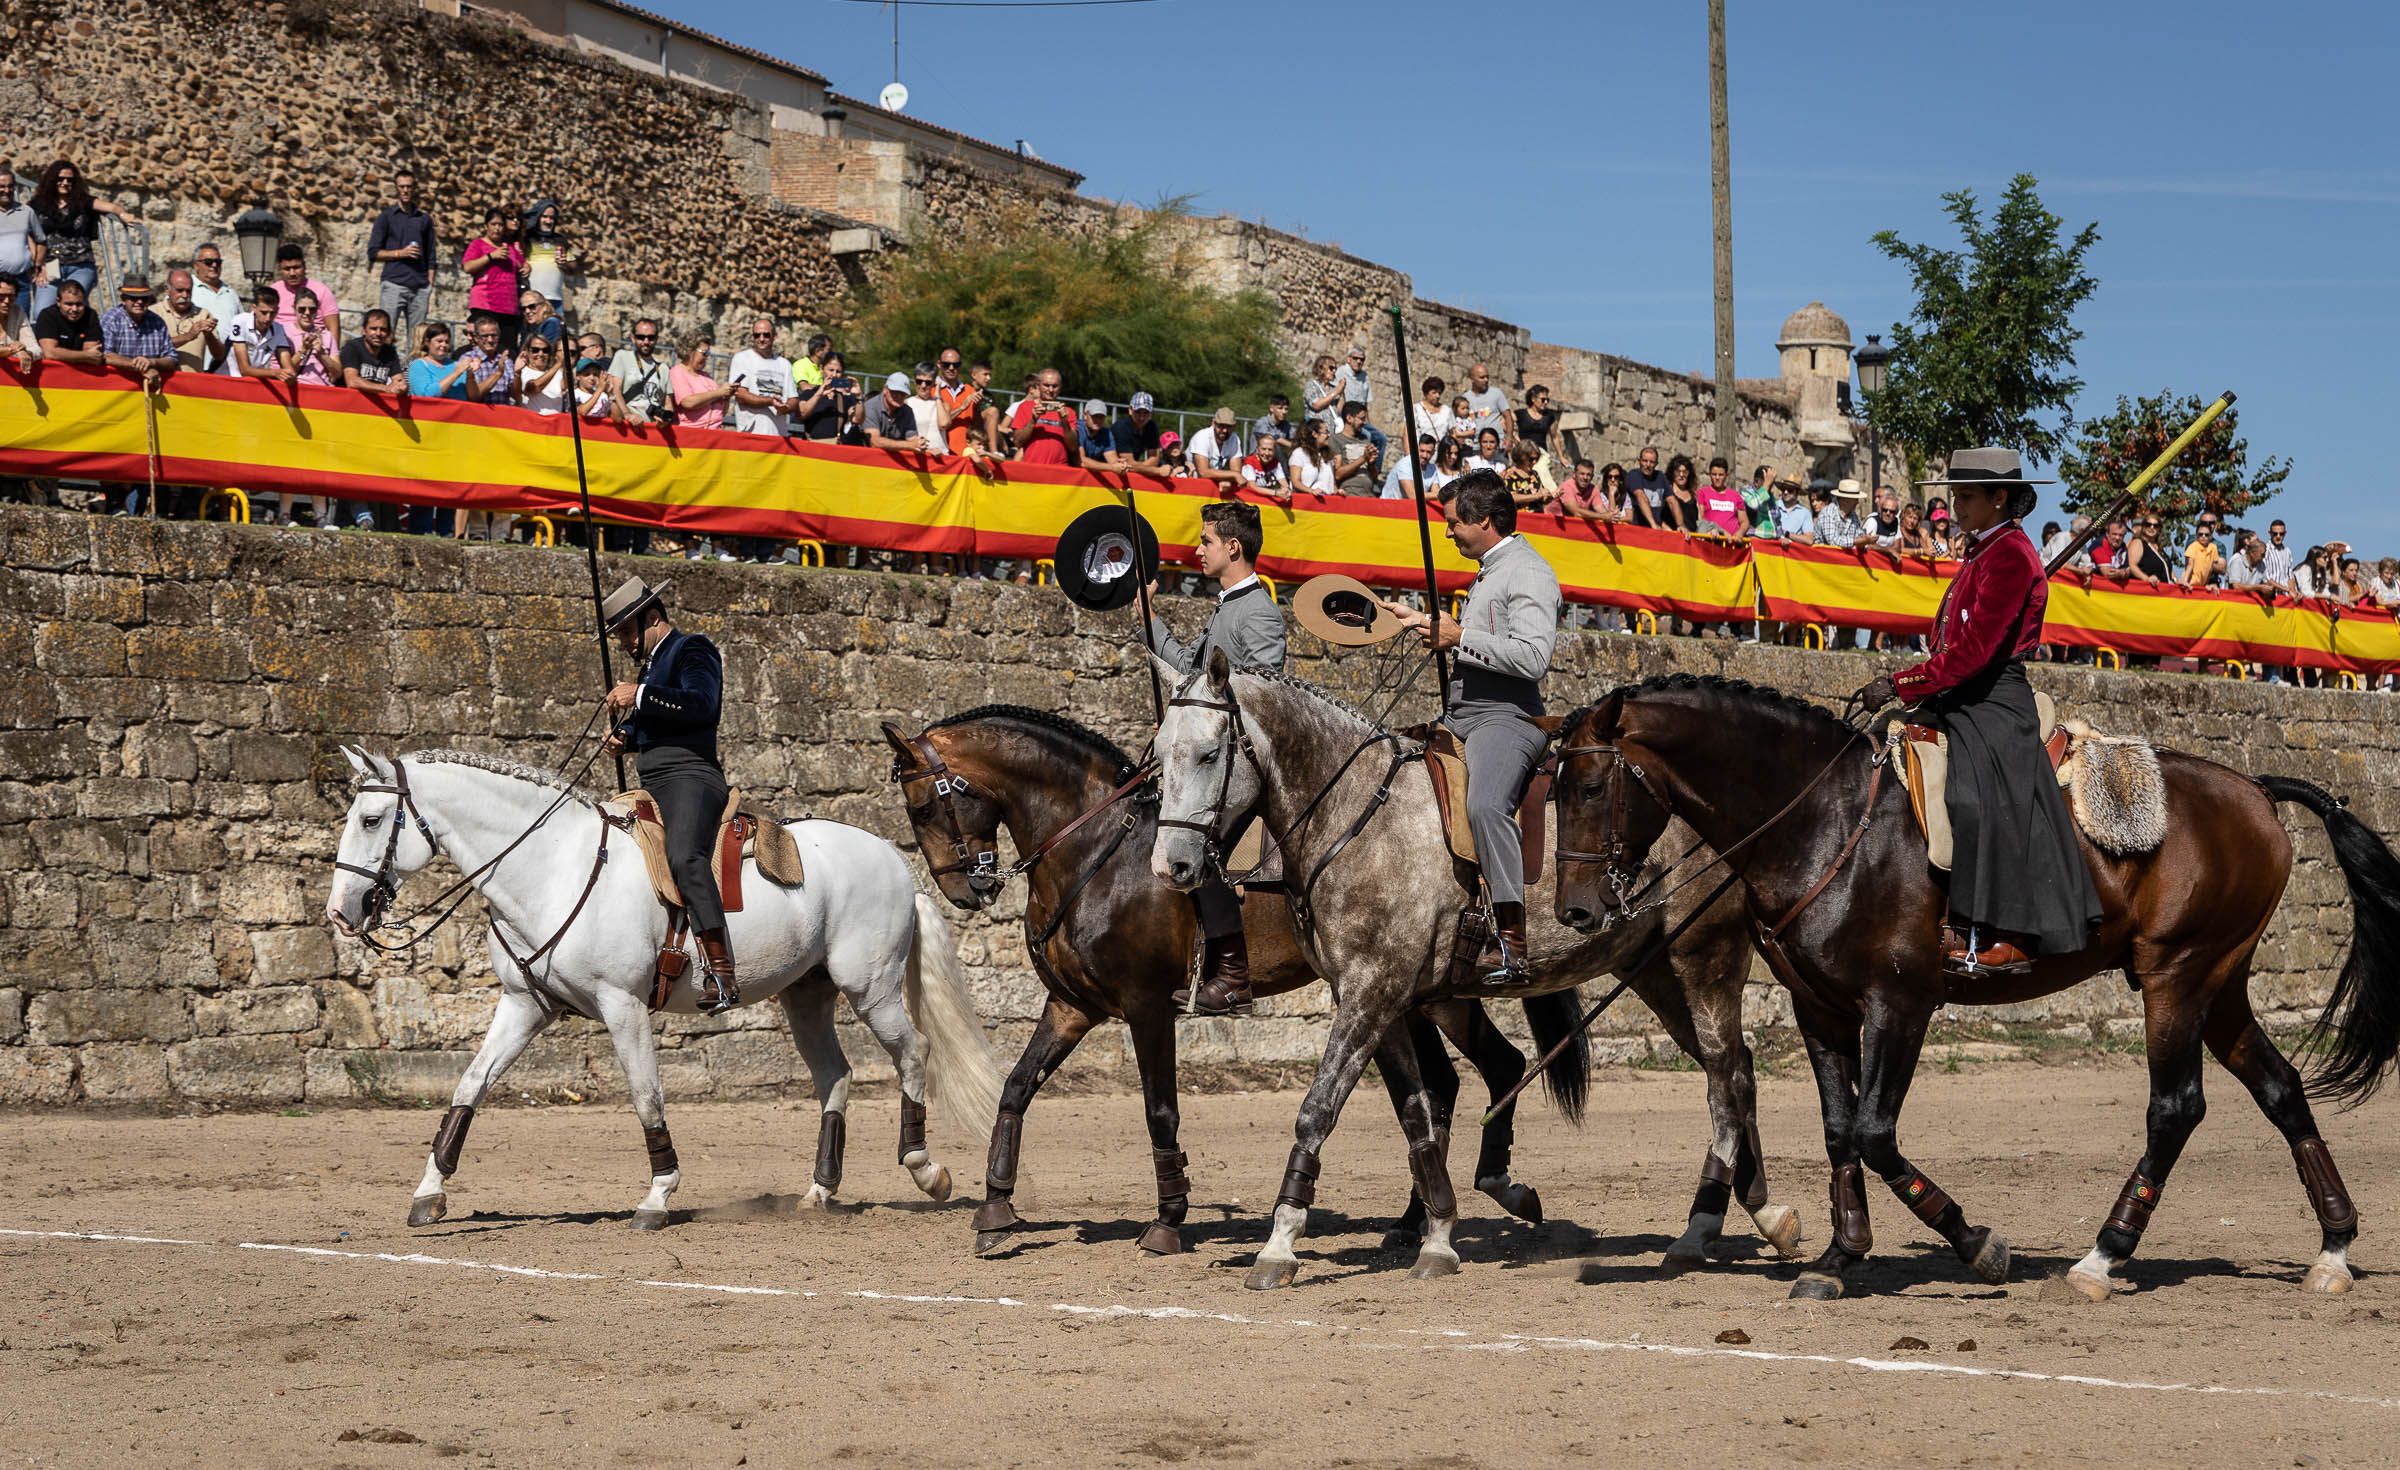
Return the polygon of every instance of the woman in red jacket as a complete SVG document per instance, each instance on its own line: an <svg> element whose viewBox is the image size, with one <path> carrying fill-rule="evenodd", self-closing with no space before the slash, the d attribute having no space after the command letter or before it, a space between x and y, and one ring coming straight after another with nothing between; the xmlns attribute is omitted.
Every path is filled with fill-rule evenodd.
<svg viewBox="0 0 2400 1470"><path fill-rule="evenodd" d="M2102 914L2099 899L2083 860L2072 819L2042 749L2035 700L2023 666L2040 642L2048 590L2042 560L2020 523L2037 498L2014 450L1987 448L1957 452L1945 480L1956 517L1971 538L1962 567L1943 598L1927 660L1871 681L1859 695L1879 710L1898 697L1916 717L1945 731L1948 748L1948 807L1955 843L1949 888L1951 922L1943 940L1946 966L1961 973L2024 969L2034 953L2068 953L2085 947Z"/></svg>

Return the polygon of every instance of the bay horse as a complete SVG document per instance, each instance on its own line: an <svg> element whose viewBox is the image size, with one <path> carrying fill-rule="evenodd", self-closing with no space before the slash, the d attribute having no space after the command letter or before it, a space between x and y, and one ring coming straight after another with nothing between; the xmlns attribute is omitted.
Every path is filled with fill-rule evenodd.
<svg viewBox="0 0 2400 1470"><path fill-rule="evenodd" d="M1597 928L1672 821L1688 824L1739 874L1748 915L1771 967L1790 992L1818 1085L1832 1178L1833 1240L1793 1287L1794 1297L1832 1299L1871 1246L1861 1164L1870 1169L1985 1282L2005 1280L2009 1249L1899 1152L1896 1126L1929 1021L1940 1004L2004 1005L2060 991L2103 970L2119 969L2141 994L2150 1081L2146 1149L2089 1252L2065 1278L2089 1300L2107 1299L2115 1270L2131 1257L2202 1111L2202 1048L2240 1080L2289 1145L2323 1239L2302 1286L2313 1292L2347 1291L2358 1216L2310 1113L2309 1092L2351 1105L2371 1094L2400 1046L2400 859L2335 797L2301 779L2246 775L2204 758L2160 749L2166 834L2154 851L2111 853L2078 834L2105 916L2084 950L2036 959L2028 973L1956 978L1939 970L1946 898L1899 782L1883 775L1879 745L1811 703L1733 679L1677 674L1621 688L1572 717L1563 734L1558 785L1562 866L1556 901L1562 922ZM2353 903L2353 943L2319 1026L2332 1042L2308 1086L2256 1021L2246 986L2255 949L2278 905L2292 865L2292 847L2275 808L2283 801L2303 806L2324 822Z"/></svg>
<svg viewBox="0 0 2400 1470"><path fill-rule="evenodd" d="M1459 997L1446 989L1451 937L1461 899L1429 778L1414 766L1423 751L1310 685L1285 674L1233 668L1220 652L1190 677L1160 662L1176 689L1157 737L1161 810L1152 858L1155 873L1178 890L1198 886L1226 835L1247 817L1262 821L1283 858L1300 949L1333 989L1335 1011L1318 1073L1302 1105L1269 1239L1245 1282L1262 1291L1292 1284L1323 1145L1369 1059L1375 1060L1403 1105L1416 1189L1429 1211L1415 1276L1451 1274L1460 1268L1449 1237L1456 1213L1438 1133L1439 1099L1429 1095L1405 1016ZM1528 903L1533 982L1506 993L1521 997L1564 993L1636 960L1674 923L1692 919L1659 959L1627 978L1681 1048L1707 1072L1712 1137L1686 1231L1668 1251L1666 1267L1679 1271L1701 1263L1737 1191L1767 1241L1786 1258L1796 1253L1797 1212L1768 1201L1756 1130L1754 1080L1740 1015L1751 947L1740 907L1729 895L1700 908L1689 894L1609 932L1573 932L1548 919L1546 875Z"/></svg>
<svg viewBox="0 0 2400 1470"><path fill-rule="evenodd" d="M1181 1252L1189 1186L1179 1135L1174 989L1184 983L1196 930L1191 904L1157 882L1147 868L1158 806L1124 751L1106 737L1065 716L1020 706L989 704L943 718L913 737L888 721L881 728L896 754L892 771L920 848L944 896L964 911L981 911L1000 896L1007 878L997 859L998 833L1005 827L1020 855L1032 856L1024 929L1029 957L1050 995L1000 1099L982 1205L975 1222L978 1255L999 1251L1020 1221L1013 1204L1024 1115L1035 1094L1093 1027L1110 1018L1127 1023L1140 1078L1158 1188L1158 1214L1139 1239L1152 1256ZM1523 1078L1525 1058L1473 1001L1437 1005L1412 1016L1446 1129L1459 1081L1431 1028L1439 1024L1498 1097ZM1271 995L1299 989L1317 978L1296 945L1285 903L1271 891L1251 891L1243 899L1254 994ZM1571 1038L1573 1045L1544 1075L1551 1097L1572 1120L1581 1118L1589 1064L1570 996L1530 1001L1527 1016L1540 1044ZM1511 1215L1539 1224L1543 1216L1537 1190L1510 1177L1513 1102L1481 1137L1475 1184ZM1419 1245L1425 1205L1415 1194L1384 1240L1386 1250ZM1122 799L1078 825L1115 795Z"/></svg>
<svg viewBox="0 0 2400 1470"><path fill-rule="evenodd" d="M497 756L438 749L390 759L344 748L357 781L341 832L324 917L342 934L375 938L404 879L444 853L467 875L452 891L476 890L491 909L490 960L500 985L491 1026L455 1089L407 1215L412 1227L440 1221L475 1107L539 1032L561 1014L596 1019L607 1028L650 1153L649 1185L629 1222L637 1229L663 1229L681 1169L667 1126L650 1007L654 962L668 921L633 837L562 776ZM932 1154L926 1133L928 1083L980 1138L1000 1085L946 920L893 844L851 825L809 819L788 824L804 861L805 882L786 889L747 869L744 909L729 916L730 937L742 963L742 1003L778 1000L822 1106L819 1153L804 1205L824 1206L840 1183L851 1069L834 1028L834 999L843 996L893 1060L903 1101L899 1160L919 1189L938 1202L949 1197L952 1175ZM672 989L666 1011L697 1014L696 968Z"/></svg>

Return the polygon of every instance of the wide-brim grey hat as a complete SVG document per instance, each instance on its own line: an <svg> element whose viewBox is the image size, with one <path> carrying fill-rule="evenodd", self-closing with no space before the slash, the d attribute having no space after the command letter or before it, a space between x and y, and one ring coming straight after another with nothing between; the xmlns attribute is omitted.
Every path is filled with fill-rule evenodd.
<svg viewBox="0 0 2400 1470"><path fill-rule="evenodd" d="M2053 480L2029 478L2023 474L2021 459L2017 451L2005 448L1985 447L1957 451L1951 456L1945 476L1916 481L1919 486L1928 486L2009 482L2028 485L2057 483Z"/></svg>
<svg viewBox="0 0 2400 1470"><path fill-rule="evenodd" d="M671 584L671 579L664 579L656 585L650 585L639 575L630 577L604 599L600 610L605 631L613 632L623 623L651 605L659 602Z"/></svg>

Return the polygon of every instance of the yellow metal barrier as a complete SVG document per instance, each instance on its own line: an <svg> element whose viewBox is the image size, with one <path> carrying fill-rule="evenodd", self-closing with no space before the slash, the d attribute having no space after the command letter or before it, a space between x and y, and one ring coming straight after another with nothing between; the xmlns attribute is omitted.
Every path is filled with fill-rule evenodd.
<svg viewBox="0 0 2400 1470"><path fill-rule="evenodd" d="M2115 649L2103 646L2094 650L2094 667L2122 670L2123 666L2122 655Z"/></svg>
<svg viewBox="0 0 2400 1470"><path fill-rule="evenodd" d="M794 543L799 553L799 565L822 568L825 564L825 544L819 540L803 539Z"/></svg>
<svg viewBox="0 0 2400 1470"><path fill-rule="evenodd" d="M1634 614L1634 628L1637 633L1656 637L1658 631L1658 621L1654 612L1647 610L1637 610Z"/></svg>
<svg viewBox="0 0 2400 1470"><path fill-rule="evenodd" d="M250 501L245 492L235 486L208 491L202 498L198 514L201 520L209 519L212 508L221 500L229 506L227 518L229 522L246 524L251 522Z"/></svg>
<svg viewBox="0 0 2400 1470"><path fill-rule="evenodd" d="M534 534L533 545L540 547L554 547L557 543L557 535L555 523L546 515L530 514L518 517L533 527Z"/></svg>
<svg viewBox="0 0 2400 1470"><path fill-rule="evenodd" d="M1277 583L1271 578L1263 574L1258 574L1260 581L1265 588L1272 602L1281 603Z"/></svg>
<svg viewBox="0 0 2400 1470"><path fill-rule="evenodd" d="M1829 634L1825 625L1813 623L1802 624L1802 647L1811 650L1820 650L1826 647L1829 641Z"/></svg>
<svg viewBox="0 0 2400 1470"><path fill-rule="evenodd" d="M2239 681L2247 679L2249 674L2248 665L2242 661L2229 659L2225 661L2220 672L2220 677Z"/></svg>
<svg viewBox="0 0 2400 1470"><path fill-rule="evenodd" d="M1056 564L1053 558L1041 558L1034 561L1033 585L1051 585L1055 583Z"/></svg>
<svg viewBox="0 0 2400 1470"><path fill-rule="evenodd" d="M2337 671L2336 686L2339 690L2364 692L2367 687L2365 679L2354 671Z"/></svg>

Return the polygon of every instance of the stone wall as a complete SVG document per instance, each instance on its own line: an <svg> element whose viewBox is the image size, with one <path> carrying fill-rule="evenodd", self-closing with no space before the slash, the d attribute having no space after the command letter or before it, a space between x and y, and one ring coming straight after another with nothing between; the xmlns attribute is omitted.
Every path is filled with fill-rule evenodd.
<svg viewBox="0 0 2400 1470"><path fill-rule="evenodd" d="M584 565L574 553L378 536L100 518L8 507L0 516L0 894L0 1103L274 1104L446 1096L486 1022L494 992L478 920L451 921L415 956L381 956L331 936L319 919L348 782L340 742L391 752L454 744L550 763L585 722L595 676ZM878 721L917 725L983 701L1060 709L1138 747L1149 700L1123 615L1082 614L1054 591L950 580L688 564L675 570L682 620L719 638L728 656L730 774L777 809L849 821L905 841ZM2379 831L2400 832L2400 796L2387 779L2400 748L2400 712L2387 700L2186 678L2042 668L2037 680L2104 728L2170 741L2249 769L2305 775L2347 795ZM1688 640L1568 634L1551 687L1561 702L1672 667L1725 671L1831 700L1865 679L1871 659ZM2293 822L2302 861L2252 982L2263 1007L2302 1007L2322 996L2348 931L2347 904L2318 827ZM678 1097L720 1097L805 1086L772 1007L721 1020L664 1022L669 1084ZM1321 986L1270 1003L1260 1019L1185 1023L1190 1075L1313 1060L1326 1001ZM978 1001L1006 1055L1023 1042L1042 995L1024 960L1019 885L993 913L957 924ZM507 1078L501 1096L601 1096L621 1088L596 1027L554 1027ZM2134 1006L2122 983L2105 978L2002 1019L2125 1022ZM1107 1028L1078 1053L1086 1074L1129 1076L1120 1028ZM1612 1055L1644 1051L1652 1024L1628 1003L1604 1023ZM1305 672L1358 696L1373 670L1365 659L1308 659ZM1757 986L1751 1014L1763 1026L1782 1015L1780 992ZM846 1030L864 1077L887 1075L880 1052ZM1170 620L1193 626L1204 609L1175 599ZM420 896L446 880L440 864L409 889Z"/></svg>

